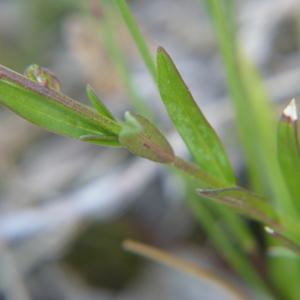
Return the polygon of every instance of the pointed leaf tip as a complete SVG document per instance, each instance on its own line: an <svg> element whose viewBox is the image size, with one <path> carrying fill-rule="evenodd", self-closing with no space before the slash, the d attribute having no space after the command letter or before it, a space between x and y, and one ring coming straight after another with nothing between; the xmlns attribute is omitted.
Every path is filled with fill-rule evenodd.
<svg viewBox="0 0 300 300"><path fill-rule="evenodd" d="M104 115L106 117L110 118L111 120L115 120L115 119L112 114L97 95L94 89L88 84L86 87L86 92L89 99L93 106L100 115Z"/></svg>
<svg viewBox="0 0 300 300"><path fill-rule="evenodd" d="M163 47L159 46L157 49L157 53L160 54L158 53L163 53L167 55L168 55L166 51Z"/></svg>
<svg viewBox="0 0 300 300"><path fill-rule="evenodd" d="M291 197L289 203L290 207L289 209L292 214L299 213L300 205L299 201L300 193L299 179L300 173L300 152L298 136L298 124L297 108L295 99L292 99L283 111L281 118L278 123L277 132L277 155L279 163L283 178L286 183L290 193Z"/></svg>
<svg viewBox="0 0 300 300"><path fill-rule="evenodd" d="M282 116L291 122L296 122L298 120L298 116L296 103L295 98L293 98L286 107L283 111Z"/></svg>

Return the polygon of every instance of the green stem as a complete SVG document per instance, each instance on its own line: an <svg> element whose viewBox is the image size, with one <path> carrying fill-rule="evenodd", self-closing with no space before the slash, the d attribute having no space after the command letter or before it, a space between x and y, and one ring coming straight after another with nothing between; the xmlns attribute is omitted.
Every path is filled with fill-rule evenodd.
<svg viewBox="0 0 300 300"><path fill-rule="evenodd" d="M195 164L182 159L178 157L176 157L173 163L174 166L178 169L189 175L195 179L197 179L204 186L202 187L213 188L221 188L227 185L225 183L214 177L205 172Z"/></svg>
<svg viewBox="0 0 300 300"><path fill-rule="evenodd" d="M124 85L129 98L135 110L151 119L152 119L151 110L140 97L132 81L129 69L123 52L122 51L120 46L117 41L116 35L113 29L113 21L115 18L114 12L112 10L111 3L107 3L107 1L103 0L102 2L104 9L104 15L103 20L100 27L102 34L104 38L105 45L111 58L111 60L115 65L119 73Z"/></svg>
<svg viewBox="0 0 300 300"><path fill-rule="evenodd" d="M154 81L156 82L156 68L153 59L146 43L138 25L131 11L127 4L126 0L116 0L115 2L119 9L123 18L124 22L126 23L127 27L130 32L143 59Z"/></svg>

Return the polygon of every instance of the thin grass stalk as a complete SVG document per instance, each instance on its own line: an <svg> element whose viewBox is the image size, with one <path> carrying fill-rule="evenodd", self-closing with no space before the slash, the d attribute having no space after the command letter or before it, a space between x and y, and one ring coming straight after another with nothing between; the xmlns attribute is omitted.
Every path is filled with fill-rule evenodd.
<svg viewBox="0 0 300 300"><path fill-rule="evenodd" d="M119 9L123 18L124 22L126 23L127 27L130 32L141 55L154 81L156 82L156 69L155 64L146 42L136 21L126 1L127 0L115 0L115 2Z"/></svg>
<svg viewBox="0 0 300 300"><path fill-rule="evenodd" d="M100 31L100 34L104 37L105 45L107 52L110 56L112 63L114 63L116 68L120 75L122 81L127 93L129 99L134 109L147 117L152 118L150 109L141 98L136 88L131 75L125 56L119 43L114 28L117 17L112 7L111 3L109 3L105 0L102 0L101 2L104 12L104 14L99 27Z"/></svg>

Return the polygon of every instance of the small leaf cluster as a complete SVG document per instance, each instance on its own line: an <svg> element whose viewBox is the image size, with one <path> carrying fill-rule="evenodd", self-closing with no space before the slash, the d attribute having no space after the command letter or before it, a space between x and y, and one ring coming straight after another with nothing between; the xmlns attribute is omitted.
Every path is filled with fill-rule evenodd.
<svg viewBox="0 0 300 300"><path fill-rule="evenodd" d="M87 86L87 95L93 106L89 107L65 95L61 92L59 83L56 77L46 69L33 65L26 70L25 76L16 73L0 65L0 103L29 121L52 132L87 142L110 147L122 147L136 155L160 163L172 165L194 178L199 184L198 194L231 207L243 214L259 221L269 227L268 232L273 232L284 241L294 245L293 250L299 249L300 235L299 225L287 212L278 211L264 198L238 186L236 180L233 169L220 139L207 120L196 103L171 58L163 48L159 48L157 52L157 61L156 65L157 81L161 97L171 120L193 156L195 164L182 160L175 155L174 151L164 135L153 123L142 115L126 112L123 121L117 120L96 94L92 87ZM294 99L284 111L278 125L278 159L287 184L295 201L292 205L300 209L299 199L300 193L300 187L298 183L300 168L300 160L297 133L297 112Z"/></svg>

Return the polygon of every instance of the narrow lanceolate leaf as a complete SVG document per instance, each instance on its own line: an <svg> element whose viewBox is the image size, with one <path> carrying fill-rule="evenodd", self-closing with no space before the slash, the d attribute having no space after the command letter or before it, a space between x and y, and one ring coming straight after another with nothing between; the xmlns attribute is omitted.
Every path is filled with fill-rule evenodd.
<svg viewBox="0 0 300 300"><path fill-rule="evenodd" d="M251 192L239 187L233 187L235 188L215 189L199 189L197 190L199 194L206 197L216 201L227 205L233 208L242 214L246 216L257 220L273 228L280 228L280 221L277 213L272 206L265 201L265 199Z"/></svg>
<svg viewBox="0 0 300 300"><path fill-rule="evenodd" d="M216 134L200 110L180 75L171 59L164 50L160 48L157 55L157 67L158 83L162 99L173 122L178 131L193 155L196 161L204 171L225 183L221 187L235 186L235 180L232 168L221 142ZM251 239L251 234L241 219L227 208L216 205L215 210L227 224L233 238L244 247Z"/></svg>
<svg viewBox="0 0 300 300"><path fill-rule="evenodd" d="M298 120L296 103L294 98L287 106L284 110L278 125L277 138L278 159L282 173L290 192L293 203L297 210L300 216L300 186L299 182L300 176L300 155L298 139L297 134L297 124Z"/></svg>
<svg viewBox="0 0 300 300"><path fill-rule="evenodd" d="M228 158L220 141L217 135L208 122L200 110L183 80L171 59L164 49L159 48L157 55L157 69L158 83L161 96L169 115L178 131L188 147L197 163L206 171L212 175L224 180L230 184L235 184L235 179L234 174Z"/></svg>
<svg viewBox="0 0 300 300"><path fill-rule="evenodd" d="M37 82L31 80L0 65L0 104L4 105L24 118L33 123L50 131L63 135L78 139L86 135L98 135L102 134L109 135L117 135L122 127L116 122L102 115L100 115L88 107L64 95Z"/></svg>
<svg viewBox="0 0 300 300"><path fill-rule="evenodd" d="M295 252L300 253L299 241L300 243L299 234L300 231L299 226L290 216L279 213L269 204L267 203L265 199L249 191L239 187L233 187L235 188L215 189L198 189L199 194L205 197L227 205L231 207L247 217L254 219L266 225L265 228L267 232L282 242L286 246Z"/></svg>
<svg viewBox="0 0 300 300"><path fill-rule="evenodd" d="M148 120L140 115L136 114L130 114L128 111L125 115L125 121L123 125L122 130L119 135L119 141L123 147L127 148L130 152L137 155L148 159L154 161L162 163L171 163L175 161L175 156L172 148L166 139L160 131Z"/></svg>
<svg viewBox="0 0 300 300"><path fill-rule="evenodd" d="M87 90L87 95L92 104L97 111L100 115L103 115L113 120L115 120L115 119L112 114L100 99L99 99L94 90L90 85L87 85L86 92Z"/></svg>

